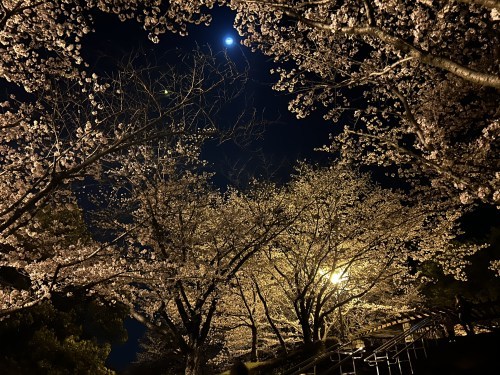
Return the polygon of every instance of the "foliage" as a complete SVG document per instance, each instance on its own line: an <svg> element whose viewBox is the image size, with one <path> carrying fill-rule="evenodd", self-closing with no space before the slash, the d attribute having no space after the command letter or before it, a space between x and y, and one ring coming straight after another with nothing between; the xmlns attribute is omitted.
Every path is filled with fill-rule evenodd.
<svg viewBox="0 0 500 375"><path fill-rule="evenodd" d="M302 163L297 170L297 174L279 195L285 203L285 215L290 215L287 211L299 213L295 220L245 264L223 298L226 338L231 353L264 352L279 346L284 353L299 341L308 344L333 337L343 340L355 334L357 330L370 323L417 307L422 301L418 294L419 284L415 276L411 274L410 259L414 262L439 261L447 268L453 258L453 266L445 269L458 278L463 277L469 256L479 249L477 245L455 245L453 241L459 233L454 209L448 202L412 200L411 195L374 185L368 175L362 174L343 164L333 164L325 168L315 168Z"/></svg>
<svg viewBox="0 0 500 375"><path fill-rule="evenodd" d="M179 348L178 343L173 332L169 333L165 331L159 332L153 329L148 331L140 341L140 348L135 361L125 372L127 375L140 374L166 374L164 375L183 373L186 365L186 357ZM211 332L208 342L204 344L202 356L209 363L205 363L202 369L202 373L206 374L219 373L228 363L221 363L219 367L210 361L220 353L222 347L220 337Z"/></svg>
<svg viewBox="0 0 500 375"><path fill-rule="evenodd" d="M467 281L457 280L450 276L444 274L440 266L431 261L426 262L421 265L419 275L429 280L422 289L422 293L425 297L428 304L432 306L444 306L453 307L455 302L454 297L458 294L464 296L470 301L477 303L491 301L496 301L500 299L500 281L494 271L486 269L491 260L497 258L498 251L500 244L500 231L498 227L498 222L493 222L484 227L489 229L482 228L483 233L475 233L475 241L484 241L490 244L487 248L471 256L470 263L464 270L467 276ZM469 220L477 220L477 215L473 215Z"/></svg>
<svg viewBox="0 0 500 375"><path fill-rule="evenodd" d="M115 261L103 260L114 252L110 247L82 238L73 243L58 242L48 236L56 234L39 230L46 211L54 211L53 232L65 234L68 226L85 227L57 217L68 204L78 213L74 189L103 179L103 170L121 161L129 148L145 142L162 141L171 145L171 156L193 156L201 142L215 133L214 118L218 109L237 95L244 77L231 63L223 58L197 51L189 57L178 55L179 63L175 70L158 59L157 65L140 63L132 58L124 61L114 77L98 77L81 58L81 44L84 36L92 31L93 17L100 12L116 14L122 21L133 19L142 24L153 41L168 30L184 33L187 24L205 22L210 18L200 14L201 1L184 5L180 2L168 3L154 0L121 2L112 0L85 1L59 0L42 1L22 0L18 1L2 1L0 5L0 79L7 82L0 112L0 267L8 272L15 272L31 280L30 288L14 288L10 285L0 291L0 316L48 298L53 291L75 283L84 288L114 277L121 272ZM111 267L102 267L106 261Z"/></svg>
<svg viewBox="0 0 500 375"><path fill-rule="evenodd" d="M105 367L105 361L110 351L110 344L122 342L126 339L126 332L123 327L123 321L128 311L122 307L110 307L97 300L81 300L77 298L70 298L62 297L53 302L45 302L34 307L14 314L0 323L1 350L0 367L3 374L18 374L22 373L45 374L62 374L66 373L83 374L110 374L115 372Z"/></svg>
<svg viewBox="0 0 500 375"><path fill-rule="evenodd" d="M269 354L271 351L276 339L271 331L270 337L266 335L267 331L263 328L267 325L265 318L265 308L259 300L259 292L263 293L254 283L252 276L253 271L256 273L263 271L261 252L258 252L244 267L230 283L225 291L224 297L221 301L220 315L222 324L219 328L224 334L225 341L230 348L228 358L223 359L229 363L232 357L241 357L248 356L249 360L254 362Z"/></svg>
<svg viewBox="0 0 500 375"><path fill-rule="evenodd" d="M0 312L9 335L11 326L25 331L30 361L11 356L5 358L6 371L59 372L71 365L79 372L91 364L93 373L107 373L103 363L108 350L94 341L88 325L75 324L86 315L78 307L61 309L46 302L55 298L98 294L114 304L126 303L132 315L151 329L149 349L157 350L158 339L181 354L187 374L199 374L203 366L227 360L227 348L258 358L258 348L286 350L298 339L308 343L332 334L347 336L347 329L407 307L418 299L405 276L411 263L418 263L423 271L437 263L445 273L463 279L468 256L481 247L455 243L462 206L478 200L499 205L499 64L498 1L462 0L317 1L227 0L124 1L108 0L9 0L0 2L0 79L7 83L0 113ZM212 186L199 153L204 142L220 134L218 114L240 93L246 78L226 57L196 51L190 56L180 56L176 68L133 59L125 60L115 76L98 77L81 58L81 40L92 31L93 17L99 12L116 14L121 20L134 19L143 25L154 43L167 30L185 33L187 25L209 22L208 9L218 2L236 10L236 24L246 44L272 57L277 64L275 89L293 94L289 107L300 119L319 109L330 120L347 124L327 150L340 153L343 162L322 170L301 165L291 183L283 188L254 182L247 191L230 190L222 194ZM351 161L387 167L414 185L405 192L385 190L346 165ZM93 200L101 211L90 217L78 204L82 196ZM220 140L240 136L237 128L226 129ZM252 134L252 126L243 125L243 135ZM498 272L498 261L491 266Z"/></svg>
<svg viewBox="0 0 500 375"><path fill-rule="evenodd" d="M137 354L137 358L135 362L126 372L128 374L163 374L182 373L186 360L179 350L173 334L169 335L159 333L153 330L146 332L145 336L140 341L140 350Z"/></svg>
<svg viewBox="0 0 500 375"><path fill-rule="evenodd" d="M188 23L200 24L209 21L209 16L200 14L202 5L210 5L214 1L189 1L188 5L180 1L170 2L158 0L132 0L124 2L113 0L90 0L82 2L75 0L50 0L46 1L26 0L5 0L0 5L0 34L2 57L0 64L0 77L21 86L28 92L50 89L49 81L54 78L62 78L85 82L95 81L96 77L87 72L88 65L83 61L81 53L81 43L84 36L92 31L94 15L99 12L114 14L122 21L135 20L147 30L149 39L156 43L159 36L167 31L176 31L184 34Z"/></svg>
<svg viewBox="0 0 500 375"><path fill-rule="evenodd" d="M128 265L133 283L117 280L113 290L105 292L112 298L129 303L135 317L152 328L159 327L167 335L173 333L177 344L186 359L186 373L197 373L206 361L206 347L210 340L218 339L213 327L217 327L219 302L223 296L227 283L233 279L240 268L265 244L274 238L294 219L293 215L280 215L284 202L276 198L273 189L256 186L246 194L234 190L222 195L209 184L210 175L188 171L189 165L179 166L163 156L161 149L143 149L140 159L135 160L128 157L130 193L123 199L123 206L130 209L131 223L120 223L128 241L128 257L131 261ZM136 162L137 167L147 165L148 170L133 167Z"/></svg>

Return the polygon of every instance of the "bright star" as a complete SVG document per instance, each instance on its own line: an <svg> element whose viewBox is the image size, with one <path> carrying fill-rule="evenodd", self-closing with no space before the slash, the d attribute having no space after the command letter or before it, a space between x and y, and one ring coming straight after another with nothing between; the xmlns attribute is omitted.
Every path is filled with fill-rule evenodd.
<svg viewBox="0 0 500 375"><path fill-rule="evenodd" d="M226 46L230 46L234 44L234 39L231 37L229 36L224 39L224 43Z"/></svg>

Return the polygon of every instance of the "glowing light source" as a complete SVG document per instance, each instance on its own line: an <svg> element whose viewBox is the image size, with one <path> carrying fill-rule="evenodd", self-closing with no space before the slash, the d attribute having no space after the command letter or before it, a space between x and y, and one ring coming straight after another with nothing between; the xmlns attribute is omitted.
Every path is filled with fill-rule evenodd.
<svg viewBox="0 0 500 375"><path fill-rule="evenodd" d="M333 284L338 284L346 282L348 279L348 272L347 272L343 269L338 269L335 271L330 271L322 269L320 269L320 275L323 276L325 275L328 276L328 280Z"/></svg>
<svg viewBox="0 0 500 375"><path fill-rule="evenodd" d="M338 284L347 281L348 277L347 273L343 270L339 270L337 271L332 273L330 277L330 282L334 284Z"/></svg>
<svg viewBox="0 0 500 375"><path fill-rule="evenodd" d="M224 44L227 46L232 46L234 43L234 38L230 36L226 36L224 40Z"/></svg>

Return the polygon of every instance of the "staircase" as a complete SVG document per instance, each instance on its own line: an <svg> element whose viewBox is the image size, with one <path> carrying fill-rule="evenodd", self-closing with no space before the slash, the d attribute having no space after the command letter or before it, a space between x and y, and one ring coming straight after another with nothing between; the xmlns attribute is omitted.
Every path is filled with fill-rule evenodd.
<svg viewBox="0 0 500 375"><path fill-rule="evenodd" d="M380 347L370 353L370 348L359 348L350 352L340 347L330 350L328 354L308 363L283 373L289 375L293 374L322 375L332 374L341 375L405 375L409 374L424 375L495 375L500 373L499 353L500 343L500 334L489 334L457 337L453 343L446 339L425 339L413 345L396 344L386 352L382 352Z"/></svg>
<svg viewBox="0 0 500 375"><path fill-rule="evenodd" d="M457 317L453 310L436 309L403 315L364 330L357 339L347 343L333 345L320 354L309 358L281 373L285 375L325 375L329 374L346 375L478 375L500 374L500 333L457 337L451 340L443 337L443 321L449 320L454 324L458 323ZM500 317L499 302L482 305L476 305L474 309L474 318L476 322Z"/></svg>

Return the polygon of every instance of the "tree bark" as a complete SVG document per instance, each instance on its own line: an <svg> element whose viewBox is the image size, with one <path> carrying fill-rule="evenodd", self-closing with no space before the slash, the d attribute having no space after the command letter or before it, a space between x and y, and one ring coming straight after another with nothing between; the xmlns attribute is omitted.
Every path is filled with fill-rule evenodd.
<svg viewBox="0 0 500 375"><path fill-rule="evenodd" d="M301 319L300 323L303 335L303 340L304 344L311 344L313 341L313 339L310 326L308 321L307 320Z"/></svg>
<svg viewBox="0 0 500 375"><path fill-rule="evenodd" d="M186 356L186 360L185 375L202 375L203 362L202 355L201 351L199 347L194 347L188 352Z"/></svg>
<svg viewBox="0 0 500 375"><path fill-rule="evenodd" d="M312 337L314 341L317 341L321 339L321 333L322 329L324 332L324 324L323 319L315 319L313 323L313 330Z"/></svg>
<svg viewBox="0 0 500 375"><path fill-rule="evenodd" d="M257 329L255 325L253 325L251 326L252 338L251 349L250 360L251 362L255 362L258 360L257 353Z"/></svg>
<svg viewBox="0 0 500 375"><path fill-rule="evenodd" d="M309 320L309 315L303 303L298 303L295 307L301 328L303 337L303 340L304 344L309 344L313 342L312 330L311 327Z"/></svg>

